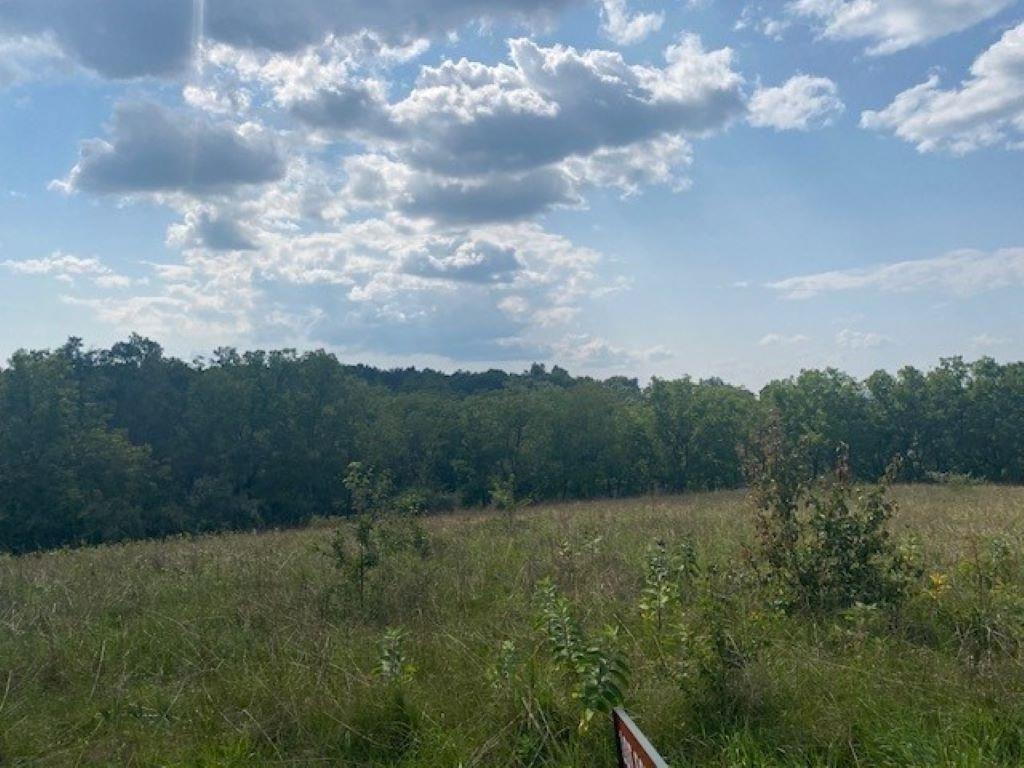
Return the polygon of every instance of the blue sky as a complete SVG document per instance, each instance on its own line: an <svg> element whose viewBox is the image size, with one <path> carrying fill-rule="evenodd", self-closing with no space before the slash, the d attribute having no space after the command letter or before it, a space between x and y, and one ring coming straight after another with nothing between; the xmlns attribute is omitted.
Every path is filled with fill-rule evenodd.
<svg viewBox="0 0 1024 768"><path fill-rule="evenodd" d="M1007 0L795 0L787 2L592 0L306 0L287 4L258 0L5 0L0 12L0 358L20 347L51 347L74 334L97 346L140 331L186 359L221 345L334 349L345 360L445 368L521 368L535 359L598 375L718 376L754 387L805 367L835 365L859 375L908 363L926 367L946 355L1024 358L1024 3Z"/></svg>

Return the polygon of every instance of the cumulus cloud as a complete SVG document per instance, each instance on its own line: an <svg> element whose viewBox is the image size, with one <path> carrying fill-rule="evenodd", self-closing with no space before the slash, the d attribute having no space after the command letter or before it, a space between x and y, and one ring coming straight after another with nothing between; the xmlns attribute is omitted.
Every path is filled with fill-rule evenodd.
<svg viewBox="0 0 1024 768"><path fill-rule="evenodd" d="M957 154L965 154L983 147L1001 145L1021 148L1024 144L1024 23L1006 33L974 61L968 78L957 88L941 89L938 75L933 75L924 82L899 94L884 110L864 112L860 121L863 128L891 131L897 136L913 144L922 152L945 150Z"/></svg>
<svg viewBox="0 0 1024 768"><path fill-rule="evenodd" d="M543 25L575 0L314 0L295 0L285 3L275 0L6 0L0 4L0 31L32 37L49 36L69 57L103 76L115 78L174 75L190 69L199 38L240 47L293 53L323 40L326 35L349 36L369 29L392 41L438 36L474 21L505 20Z"/></svg>
<svg viewBox="0 0 1024 768"><path fill-rule="evenodd" d="M542 47L527 39L510 40L510 63L490 66L462 60L424 68L415 89L393 109L396 121L409 128L409 144L405 156L412 165L451 175L470 175L491 170L518 171L562 161L570 156L585 156L603 148L627 146L665 134L702 135L722 128L743 111L742 77L732 69L733 55L729 48L706 52L697 36L685 35L678 43L665 48L665 67L629 65L618 52L596 50L583 52L563 46Z"/></svg>
<svg viewBox="0 0 1024 768"><path fill-rule="evenodd" d="M778 130L799 130L804 131L829 125L844 111L845 107L838 95L838 86L828 78L798 75L791 78L781 86L757 89L750 100L748 122L757 127L769 127Z"/></svg>
<svg viewBox="0 0 1024 768"><path fill-rule="evenodd" d="M780 292L788 299L807 299L822 294L858 290L873 290L887 292L906 292L922 290L933 290L960 296L968 296L1001 288L1024 285L1024 248L1008 248L989 253L971 250L957 251L937 258L898 262L862 269L840 270L793 277L769 284L770 288Z"/></svg>
<svg viewBox="0 0 1024 768"><path fill-rule="evenodd" d="M866 51L869 55L889 54L967 29L993 16L1012 5L1017 0L792 0L786 8L793 17L802 17L818 23L823 37L835 40L865 40L868 44Z"/></svg>
<svg viewBox="0 0 1024 768"><path fill-rule="evenodd" d="M334 83L306 98L297 98L289 104L292 115L300 121L311 127L342 133L365 133L372 136L380 136L390 134L395 127L391 123L384 84L377 80L367 79L360 81Z"/></svg>
<svg viewBox="0 0 1024 768"><path fill-rule="evenodd" d="M270 0L207 0L206 15L208 33L214 38L236 45L282 51L294 51L320 39L327 32L342 36L370 29L389 39L443 35L470 22L506 20L521 23L544 23L553 20L555 15L573 4L574 0L379 0L375 2L360 0L300 0L286 4Z"/></svg>
<svg viewBox="0 0 1024 768"><path fill-rule="evenodd" d="M110 140L89 140L81 144L78 162L59 186L68 191L128 195L138 193L179 192L198 194L220 191L239 185L259 184L282 178L285 165L272 140L253 126L238 127L170 111L153 103L122 103L116 107Z"/></svg>
<svg viewBox="0 0 1024 768"><path fill-rule="evenodd" d="M363 35L364 41L334 39L296 55L256 55L220 46L208 51L208 62L237 76L236 91L250 86L268 91L274 102L325 142L354 141L364 148L343 159L348 181L343 205L389 211L446 224L471 224L529 218L555 207L583 206L587 189L612 186L629 196L654 183L684 189L694 139L722 129L744 112L743 77L733 70L731 50L705 51L698 37L689 34L665 49L663 66L632 65L617 51L581 51L563 46L544 47L524 38L509 41L509 60L492 65L461 58L422 68L413 88L400 100L389 99L389 84L377 73L368 74L362 52L366 46L380 51L380 42ZM226 98L212 94L201 100L216 109ZM385 55L404 60L409 51L386 49Z"/></svg>
<svg viewBox="0 0 1024 768"><path fill-rule="evenodd" d="M686 36L666 49L664 67L629 65L617 51L580 51L564 46L542 47L527 39L510 40L510 61L492 66L464 59L422 68L414 88L399 102L387 102L382 88L367 89L365 80L304 93L288 106L316 116L316 128L331 128L364 143L374 151L346 158L347 192L353 205L371 206L446 223L474 223L531 217L556 206L581 206L588 187L614 187L629 195L650 184L686 187L681 171L691 163L693 139L722 129L744 112L743 78L733 70L731 50L705 51L697 37ZM339 95L346 87L365 108L342 108Z"/></svg>
<svg viewBox="0 0 1024 768"><path fill-rule="evenodd" d="M16 274L49 276L66 283L74 283L77 278L88 279L99 287L108 288L128 287L131 283L131 279L119 274L94 257L80 257L73 254L57 251L49 256L35 259L0 261L1 266Z"/></svg>
<svg viewBox="0 0 1024 768"><path fill-rule="evenodd" d="M88 310L100 321L116 328L120 333L135 332L153 336L165 336L170 328L174 330L176 338L207 348L221 344L236 343L251 332L251 326L241 312L219 312L204 308L198 308L187 298L156 294L132 296L126 298L61 296L63 303Z"/></svg>
<svg viewBox="0 0 1024 768"><path fill-rule="evenodd" d="M659 12L639 13L631 14L626 0L602 0L602 31L614 42L620 45L630 45L641 41L651 34L661 29L664 23L664 14Z"/></svg>

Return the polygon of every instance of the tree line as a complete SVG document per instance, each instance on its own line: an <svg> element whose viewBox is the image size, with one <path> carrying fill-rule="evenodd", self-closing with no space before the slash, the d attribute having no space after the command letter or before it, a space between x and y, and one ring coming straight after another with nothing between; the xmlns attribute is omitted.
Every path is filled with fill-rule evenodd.
<svg viewBox="0 0 1024 768"><path fill-rule="evenodd" d="M596 380L537 364L519 375L500 371L444 373L412 369L387 370L343 364L327 352L217 350L209 357L187 362L165 355L158 343L136 335L107 349L87 350L76 337L55 350L17 351L0 372L0 550L17 551L190 532L299 525L314 516L351 514L353 501L344 481L346 466L357 461L388 478L407 508L430 510L491 504L496 498L529 501L590 498L735 487L743 483L743 453L753 434L771 418L814 473L832 467L838 445L848 445L852 471L863 479L879 478L894 455L902 456L901 479L920 480L956 474L1000 482L1024 481L1024 364L948 358L926 373L907 366L894 375L881 370L861 381L835 369L811 370L767 384L758 394L716 379L652 380L646 387L625 376Z"/></svg>

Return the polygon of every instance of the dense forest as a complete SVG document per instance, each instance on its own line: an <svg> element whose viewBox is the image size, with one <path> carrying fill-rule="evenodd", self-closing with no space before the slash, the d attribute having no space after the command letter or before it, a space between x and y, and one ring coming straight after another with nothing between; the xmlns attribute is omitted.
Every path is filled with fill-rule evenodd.
<svg viewBox="0 0 1024 768"><path fill-rule="evenodd" d="M862 478L878 477L895 454L903 457L902 478L917 481L956 473L999 482L1024 481L1024 364L944 359L929 373L906 367L894 375L880 370L861 382L835 369L803 371L793 378L771 382L757 394L715 379L654 380L644 388L630 378L577 379L561 368L536 365L522 374L389 370L343 364L326 352L216 350L212 356L188 363L165 355L157 342L135 336L108 349L87 351L78 338L55 350L16 352L0 372L0 550L19 551L185 532L297 525L317 515L343 515L351 511L344 470L354 460L389 478L408 504L423 511L491 503L496 495L524 502L733 487L742 484L742 448L759 425L775 418L785 437L815 471L830 466L838 443L848 444L854 471Z"/></svg>

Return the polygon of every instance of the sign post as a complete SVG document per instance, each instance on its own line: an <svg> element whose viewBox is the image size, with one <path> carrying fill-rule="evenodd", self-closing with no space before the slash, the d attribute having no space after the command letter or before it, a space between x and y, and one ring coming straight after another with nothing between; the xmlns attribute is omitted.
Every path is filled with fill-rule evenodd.
<svg viewBox="0 0 1024 768"><path fill-rule="evenodd" d="M612 714L618 757L618 768L668 768L667 764L623 709L615 708Z"/></svg>

